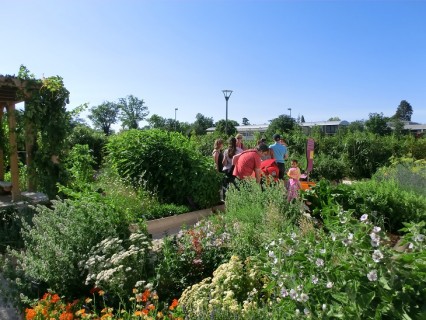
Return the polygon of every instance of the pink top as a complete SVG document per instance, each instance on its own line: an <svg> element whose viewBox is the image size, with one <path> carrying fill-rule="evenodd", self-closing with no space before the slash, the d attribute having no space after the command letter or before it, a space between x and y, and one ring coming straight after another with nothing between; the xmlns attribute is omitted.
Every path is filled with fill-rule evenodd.
<svg viewBox="0 0 426 320"><path fill-rule="evenodd" d="M295 184L299 181L301 174L300 170L297 166L296 168L292 167L288 170L288 171L287 175L291 178L289 179L290 185L294 185Z"/></svg>

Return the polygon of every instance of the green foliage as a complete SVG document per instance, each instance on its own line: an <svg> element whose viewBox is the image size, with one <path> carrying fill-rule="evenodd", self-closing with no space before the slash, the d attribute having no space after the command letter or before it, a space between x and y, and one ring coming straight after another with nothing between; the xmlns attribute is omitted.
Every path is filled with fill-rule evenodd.
<svg viewBox="0 0 426 320"><path fill-rule="evenodd" d="M411 121L411 117L413 113L413 109L411 105L405 100L402 100L399 105L394 116L392 116L396 119L398 119L404 121Z"/></svg>
<svg viewBox="0 0 426 320"><path fill-rule="evenodd" d="M222 135L227 136L227 137L236 135L237 131L236 126L239 126L239 123L234 120L229 120L229 118L227 123L226 124L226 120L222 120L224 119L220 120L215 123L215 133L219 135ZM225 129L226 127L226 131Z"/></svg>
<svg viewBox="0 0 426 320"><path fill-rule="evenodd" d="M36 80L23 65L21 67L18 77L27 81L27 92L30 96L25 98L25 124L28 130L29 138L34 138L29 143L35 145L33 152L33 162L28 169L30 177L36 177L37 190L44 192L52 197L57 193L56 183L61 181L62 173L60 166L52 162L52 156L61 156L64 150L65 140L70 131L71 115L66 109L66 104L69 103L69 92L65 87L62 78L58 76L45 78L41 80Z"/></svg>
<svg viewBox="0 0 426 320"><path fill-rule="evenodd" d="M95 128L99 129L103 131L105 135L111 135L111 126L117 122L117 118L119 113L119 105L116 103L107 101L98 106L90 108L91 115L90 113L88 117L93 123Z"/></svg>
<svg viewBox="0 0 426 320"><path fill-rule="evenodd" d="M94 166L97 170L100 168L102 163L104 154L103 150L105 145L107 141L107 137L101 132L95 130L85 125L78 125L73 128L70 134L67 138L68 149L78 144L81 145L87 145L91 151L96 162Z"/></svg>
<svg viewBox="0 0 426 320"><path fill-rule="evenodd" d="M133 129L137 129L139 126L139 122L145 119L149 113L148 108L145 104L144 99L140 100L136 97L132 95L129 95L125 98L120 98L118 105L120 112L119 117L122 122L123 128Z"/></svg>
<svg viewBox="0 0 426 320"><path fill-rule="evenodd" d="M170 133L154 129L143 131L131 130L112 137L107 145L109 153L109 161L121 176L130 180L133 186L138 188L142 186L157 195L160 202L193 205L201 207L207 207L218 202L218 192L221 182L221 175L215 171L211 157L204 157L195 151L188 139L177 133Z"/></svg>
<svg viewBox="0 0 426 320"><path fill-rule="evenodd" d="M0 254L5 252L7 247L10 247L16 249L22 248L24 245L21 235L22 222L30 222L34 214L34 209L27 207L23 207L21 208L12 208L4 209L0 210Z"/></svg>
<svg viewBox="0 0 426 320"><path fill-rule="evenodd" d="M369 119L365 122L365 126L368 131L375 134L382 136L385 135L390 134L391 130L388 126L387 123L389 119L385 117L384 118L383 113L377 114L379 113L370 113L369 115Z"/></svg>
<svg viewBox="0 0 426 320"><path fill-rule="evenodd" d="M146 220L150 220L157 219L174 215L177 215L189 212L190 208L189 207L184 205L168 204L164 204L156 202L153 202L144 212L143 216Z"/></svg>
<svg viewBox="0 0 426 320"><path fill-rule="evenodd" d="M296 124L295 120L289 116L287 115L281 115L276 118L271 120L267 130L264 134L268 137L272 137L275 133L282 134L289 134L295 128Z"/></svg>
<svg viewBox="0 0 426 320"><path fill-rule="evenodd" d="M209 128L214 126L214 122L212 117L209 118L205 116L200 113L197 113L195 122L192 125L192 129L195 133L196 136L206 135L206 130Z"/></svg>
<svg viewBox="0 0 426 320"><path fill-rule="evenodd" d="M314 180L327 179L327 180L336 181L342 180L346 176L348 169L347 171L346 162L341 158L335 158L324 154L320 154L315 157L314 168L310 174L310 178Z"/></svg>
<svg viewBox="0 0 426 320"><path fill-rule="evenodd" d="M67 200L63 201L54 200L52 209L42 206L36 208L37 214L33 217L32 224L23 222L22 235L25 245L25 250L20 252L12 250L8 253L14 258L5 265L5 275L14 280L16 290L30 296L37 295L32 284L37 284L37 289L50 288L62 294L66 294L71 297L80 293L84 285L86 275L79 266L79 262L86 258L90 248L109 236L128 236L128 226L125 221L123 222L120 216L110 208L98 202L80 200L76 201Z"/></svg>

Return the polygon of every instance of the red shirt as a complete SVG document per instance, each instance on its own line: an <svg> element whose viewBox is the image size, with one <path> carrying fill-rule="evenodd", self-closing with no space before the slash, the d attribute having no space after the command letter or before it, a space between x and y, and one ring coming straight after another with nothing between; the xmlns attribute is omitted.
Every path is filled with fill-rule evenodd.
<svg viewBox="0 0 426 320"><path fill-rule="evenodd" d="M237 163L236 163L234 168L233 175L241 179L245 177L252 176L252 175L256 169L260 169L261 164L261 160L260 156L256 150L247 150L242 153L239 156Z"/></svg>

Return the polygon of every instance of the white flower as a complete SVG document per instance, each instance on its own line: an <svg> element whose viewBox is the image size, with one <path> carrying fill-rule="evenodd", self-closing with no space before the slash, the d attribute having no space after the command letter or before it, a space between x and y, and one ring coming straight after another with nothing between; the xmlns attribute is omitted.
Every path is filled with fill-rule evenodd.
<svg viewBox="0 0 426 320"><path fill-rule="evenodd" d="M320 258L317 258L316 261L316 265L319 267L323 267L324 265L324 260Z"/></svg>
<svg viewBox="0 0 426 320"><path fill-rule="evenodd" d="M296 309L295 312L297 316L300 314L300 310L298 309Z"/></svg>
<svg viewBox="0 0 426 320"><path fill-rule="evenodd" d="M352 240L354 235L351 233L348 234L348 239L351 240Z"/></svg>
<svg viewBox="0 0 426 320"><path fill-rule="evenodd" d="M293 255L294 251L293 249L289 249L286 254L288 256L289 256Z"/></svg>
<svg viewBox="0 0 426 320"><path fill-rule="evenodd" d="M376 233L377 233L381 231L381 227L375 226L374 225L373 232Z"/></svg>
<svg viewBox="0 0 426 320"><path fill-rule="evenodd" d="M295 291L297 290L291 289L289 294L291 299L295 300L298 296L297 292Z"/></svg>
<svg viewBox="0 0 426 320"><path fill-rule="evenodd" d="M309 300L309 296L307 294L303 293L300 295L300 298L302 302L307 302Z"/></svg>
<svg viewBox="0 0 426 320"><path fill-rule="evenodd" d="M372 270L367 274L367 278L370 280L368 281L376 281L378 277L377 276L377 270Z"/></svg>
<svg viewBox="0 0 426 320"><path fill-rule="evenodd" d="M289 294L287 290L285 289L287 288L283 288L281 291L281 296L283 297L287 297Z"/></svg>
<svg viewBox="0 0 426 320"><path fill-rule="evenodd" d="M414 241L419 242L423 242L425 238L426 237L422 234L417 235L414 239Z"/></svg>
<svg viewBox="0 0 426 320"><path fill-rule="evenodd" d="M414 247L413 243L410 242L408 245L408 249L413 249Z"/></svg>
<svg viewBox="0 0 426 320"><path fill-rule="evenodd" d="M367 220L368 218L368 214L363 214L360 219L361 222L363 222Z"/></svg>
<svg viewBox="0 0 426 320"><path fill-rule="evenodd" d="M326 287L328 288L332 288L334 284L333 282L329 281L328 283L327 281Z"/></svg>
<svg viewBox="0 0 426 320"><path fill-rule="evenodd" d="M326 304L322 304L322 309L324 312L327 308L327 305Z"/></svg>
<svg viewBox="0 0 426 320"><path fill-rule="evenodd" d="M325 254L326 253L326 249L321 249L318 251L322 254Z"/></svg>
<svg viewBox="0 0 426 320"><path fill-rule="evenodd" d="M306 308L304 310L304 314L306 315L310 315L310 310Z"/></svg>
<svg viewBox="0 0 426 320"><path fill-rule="evenodd" d="M312 280L311 280L313 284L317 284L319 279L318 278L317 276L313 275L312 276Z"/></svg>
<svg viewBox="0 0 426 320"><path fill-rule="evenodd" d="M374 250L373 254L372 255L373 261L377 262L375 263L379 262L380 262L380 261L383 257L383 255L380 250Z"/></svg>
<svg viewBox="0 0 426 320"><path fill-rule="evenodd" d="M271 258L275 258L275 254L273 250L272 252L271 249L268 254L269 257Z"/></svg>

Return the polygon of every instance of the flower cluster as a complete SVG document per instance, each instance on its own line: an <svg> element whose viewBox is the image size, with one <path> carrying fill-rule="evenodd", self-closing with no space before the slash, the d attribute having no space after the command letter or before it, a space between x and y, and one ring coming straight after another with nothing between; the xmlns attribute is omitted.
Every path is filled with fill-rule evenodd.
<svg viewBox="0 0 426 320"><path fill-rule="evenodd" d="M78 300L71 303L66 303L60 298L58 294L52 292L48 292L43 295L42 299L38 300L32 307L25 310L25 320L45 319L74 320L74 313Z"/></svg>

